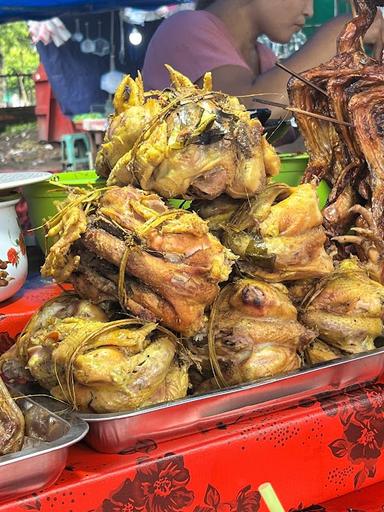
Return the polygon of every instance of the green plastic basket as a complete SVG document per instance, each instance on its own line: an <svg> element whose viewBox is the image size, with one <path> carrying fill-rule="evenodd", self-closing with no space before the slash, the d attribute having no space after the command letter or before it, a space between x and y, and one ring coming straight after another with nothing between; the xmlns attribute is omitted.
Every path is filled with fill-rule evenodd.
<svg viewBox="0 0 384 512"><path fill-rule="evenodd" d="M23 187L23 194L28 204L29 217L38 243L42 250L45 251L46 245L44 228L40 228L47 220L57 212L55 202L64 200L67 196L67 190L61 186L72 186L82 188L86 188L90 186L99 188L105 185L105 180L100 178L94 171L76 171L72 172L66 172L54 174L50 180L33 184Z"/></svg>
<svg viewBox="0 0 384 512"><path fill-rule="evenodd" d="M285 183L291 186L295 186L299 185L308 162L308 155L305 153L285 153L279 155L281 160L281 171L278 176L273 177L273 181ZM319 183L317 188L317 192L319 199L319 203L320 209L323 209L326 204L330 190L328 185L324 180Z"/></svg>

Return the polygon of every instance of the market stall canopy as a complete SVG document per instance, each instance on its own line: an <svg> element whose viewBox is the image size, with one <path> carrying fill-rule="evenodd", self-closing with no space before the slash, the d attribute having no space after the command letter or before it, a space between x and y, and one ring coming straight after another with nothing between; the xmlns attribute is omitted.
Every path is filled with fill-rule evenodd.
<svg viewBox="0 0 384 512"><path fill-rule="evenodd" d="M159 1L153 0L0 0L0 23L4 23L19 20L41 20L65 14L82 14L94 12L100 12L127 7L134 7L142 9L155 9L163 5L169 5L183 2L180 0L163 0Z"/></svg>

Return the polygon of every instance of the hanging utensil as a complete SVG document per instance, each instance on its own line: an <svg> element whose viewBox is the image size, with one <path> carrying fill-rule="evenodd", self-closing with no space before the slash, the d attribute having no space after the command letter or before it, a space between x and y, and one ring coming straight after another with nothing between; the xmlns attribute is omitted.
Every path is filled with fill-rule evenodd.
<svg viewBox="0 0 384 512"><path fill-rule="evenodd" d="M76 42L80 42L79 43L83 40L84 36L80 30L80 22L78 18L76 18L75 21L75 31L72 35L71 39Z"/></svg>
<svg viewBox="0 0 384 512"><path fill-rule="evenodd" d="M125 60L125 47L124 26L124 20L123 16L125 12L121 10L119 13L120 27L120 41L119 60L120 64L124 64Z"/></svg>
<svg viewBox="0 0 384 512"><path fill-rule="evenodd" d="M94 41L95 48L93 52L94 54L99 56L102 57L107 56L110 51L110 43L105 39L101 37L101 23L102 23L99 19L98 24L98 37Z"/></svg>
<svg viewBox="0 0 384 512"><path fill-rule="evenodd" d="M89 23L85 21L85 28L86 38L81 42L80 47L81 51L84 53L93 53L95 49L95 45L94 41L89 38Z"/></svg>
<svg viewBox="0 0 384 512"><path fill-rule="evenodd" d="M112 10L111 15L110 46L111 50L110 55L110 70L106 73L101 76L100 84L100 88L110 94L114 94L117 87L120 83L124 75L123 73L115 69L115 56L114 33L114 13Z"/></svg>

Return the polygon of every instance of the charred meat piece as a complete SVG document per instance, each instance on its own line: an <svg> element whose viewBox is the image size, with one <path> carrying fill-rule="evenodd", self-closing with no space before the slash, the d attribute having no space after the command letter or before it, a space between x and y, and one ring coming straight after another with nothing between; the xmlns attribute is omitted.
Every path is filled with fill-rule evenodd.
<svg viewBox="0 0 384 512"><path fill-rule="evenodd" d="M360 205L356 205L351 209L354 214L358 215L354 226L348 234L335 237L332 240L343 246L343 251L349 256L357 256L362 265L368 273L369 277L379 283L384 284L384 241L377 226L370 207L363 207Z"/></svg>
<svg viewBox="0 0 384 512"><path fill-rule="evenodd" d="M370 202L375 182L371 179L372 170L370 160L372 153L369 148L365 126L372 114L372 110L365 109L359 113L359 99L355 101L354 97L362 98L370 94L370 89L384 84L384 73L382 65L366 66L363 71L359 70L341 73L328 82L327 89L330 99L329 104L334 116L340 120L348 120L353 124L353 128L342 125L335 125L335 129L339 133L343 156L342 166L343 170L335 179L329 199L329 205L324 211L325 223L327 230L335 234L339 234L347 231L355 217L351 208L354 204ZM355 104L357 116L354 116Z"/></svg>
<svg viewBox="0 0 384 512"><path fill-rule="evenodd" d="M338 39L336 56L326 63L302 73L303 77L326 91L329 80L360 70L367 66L375 64L374 60L367 57L361 48L360 38L364 35L374 20L376 9L371 1L358 0L358 16L349 21L344 28ZM343 163L340 159L341 154L340 139L333 125L325 121L315 119L299 114L297 118L301 133L304 137L310 157L310 161L305 176L305 181L318 180L324 177L331 181L342 172ZM330 105L331 98L296 78L289 80L288 89L291 104L301 109L322 114L331 114Z"/></svg>

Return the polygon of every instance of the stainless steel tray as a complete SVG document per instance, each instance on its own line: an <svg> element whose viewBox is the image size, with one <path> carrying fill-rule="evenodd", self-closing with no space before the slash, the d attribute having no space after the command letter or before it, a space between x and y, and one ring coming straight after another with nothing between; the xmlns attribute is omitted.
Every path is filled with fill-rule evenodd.
<svg viewBox="0 0 384 512"><path fill-rule="evenodd" d="M37 441L29 441L33 446L25 448L18 452L6 455L0 457L0 501L11 499L33 492L51 485L58 479L64 468L67 460L68 447L81 440L86 434L89 426L81 419L65 413L59 415L52 412L63 410L63 404L59 404L53 400L48 398L31 399L27 397L16 401L26 417L27 432L36 434L41 440Z"/></svg>
<svg viewBox="0 0 384 512"><path fill-rule="evenodd" d="M115 453L135 449L136 444L144 441L174 439L195 432L210 429L232 420L239 421L250 414L261 413L267 409L280 409L292 406L304 399L319 393L333 393L350 386L371 382L384 373L384 347L373 351L336 360L310 368L240 386L225 389L176 401L128 412L108 414L79 414L79 416L89 424L89 431L85 441L98 452Z"/></svg>

